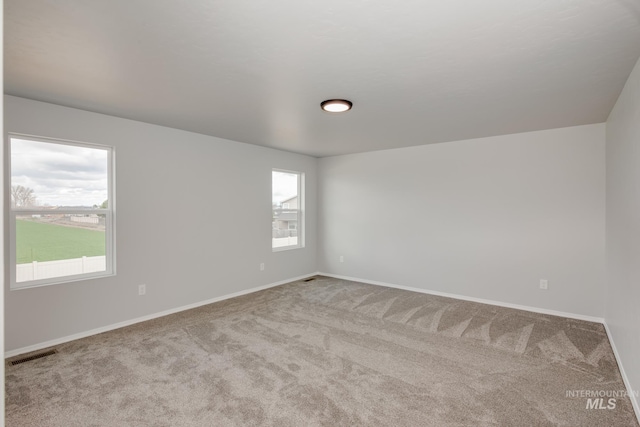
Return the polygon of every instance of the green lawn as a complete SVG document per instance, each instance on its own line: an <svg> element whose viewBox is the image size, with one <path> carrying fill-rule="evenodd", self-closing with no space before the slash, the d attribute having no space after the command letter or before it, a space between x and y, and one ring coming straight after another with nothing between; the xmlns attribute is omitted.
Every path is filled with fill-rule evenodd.
<svg viewBox="0 0 640 427"><path fill-rule="evenodd" d="M36 261L40 262L67 259L80 258L84 256L105 256L105 233L100 231L56 225L27 220L18 220L16 222L17 235L16 233L17 264L21 264Z"/></svg>

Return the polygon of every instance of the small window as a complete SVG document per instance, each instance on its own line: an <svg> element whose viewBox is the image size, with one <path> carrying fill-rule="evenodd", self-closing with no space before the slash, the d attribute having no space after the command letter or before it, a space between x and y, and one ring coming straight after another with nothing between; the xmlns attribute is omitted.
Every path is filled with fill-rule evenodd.
<svg viewBox="0 0 640 427"><path fill-rule="evenodd" d="M11 289L17 289L65 282L114 274L114 202L113 179L113 149L110 147L16 135L9 135L11 179L9 183L10 199L10 251Z"/></svg>
<svg viewBox="0 0 640 427"><path fill-rule="evenodd" d="M304 179L304 174L297 172L274 170L272 172L272 248L274 251L304 247L303 233L304 227L304 201L303 197Z"/></svg>

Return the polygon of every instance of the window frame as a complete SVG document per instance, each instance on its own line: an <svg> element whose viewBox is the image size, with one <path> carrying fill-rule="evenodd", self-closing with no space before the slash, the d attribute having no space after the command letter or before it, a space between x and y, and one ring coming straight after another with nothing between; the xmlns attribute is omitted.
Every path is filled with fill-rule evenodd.
<svg viewBox="0 0 640 427"><path fill-rule="evenodd" d="M9 247L8 268L10 277L9 284L10 291L60 284L112 276L116 275L115 238L116 234L115 219L115 147L106 145L75 141L9 132L6 137L8 152L6 163L7 167L5 188L8 208L9 234ZM77 209L56 209L57 214L71 215L78 214L82 215L93 214L105 216L105 257L106 267L104 271L94 272L17 282L16 223L17 217L23 215L42 215L42 209L19 208L13 207L11 201L12 171L12 139L16 139L55 144L103 150L107 152L107 195L108 205L106 209L98 208L89 210Z"/></svg>
<svg viewBox="0 0 640 427"><path fill-rule="evenodd" d="M298 208L287 208L281 207L279 210L297 211L297 219L298 223L296 231L297 235L297 244L277 247L273 247L273 235L271 240L272 244L271 243L272 252L280 252L290 250L301 249L305 247L305 176L304 172L274 168L271 171L271 189L273 194L273 173L277 172L289 174L293 174L297 176L297 187L298 191L297 195L298 201ZM274 213L277 209L273 208L273 197L271 200L271 212L272 222L273 224ZM289 231L292 229L288 228L286 229Z"/></svg>

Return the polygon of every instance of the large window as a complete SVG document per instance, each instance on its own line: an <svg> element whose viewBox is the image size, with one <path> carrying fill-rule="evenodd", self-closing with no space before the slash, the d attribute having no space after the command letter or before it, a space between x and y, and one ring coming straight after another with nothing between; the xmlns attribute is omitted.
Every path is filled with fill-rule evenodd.
<svg viewBox="0 0 640 427"><path fill-rule="evenodd" d="M10 164L10 255L11 289L26 288L114 274L114 201L113 178L113 151L111 147L9 134Z"/></svg>
<svg viewBox="0 0 640 427"><path fill-rule="evenodd" d="M304 174L296 172L277 170L272 170L272 247L274 251L304 247L304 198Z"/></svg>

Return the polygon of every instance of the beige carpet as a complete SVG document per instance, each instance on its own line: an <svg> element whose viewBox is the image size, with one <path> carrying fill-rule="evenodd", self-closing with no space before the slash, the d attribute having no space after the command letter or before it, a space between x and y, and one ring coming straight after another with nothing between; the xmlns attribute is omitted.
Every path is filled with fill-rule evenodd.
<svg viewBox="0 0 640 427"><path fill-rule="evenodd" d="M613 409L588 409L586 392L612 392L625 390L603 325L321 277L309 282L301 281L57 346L58 354L6 368L6 425L12 426L335 426L638 426L628 397L617 397ZM602 408L610 404L605 396Z"/></svg>

